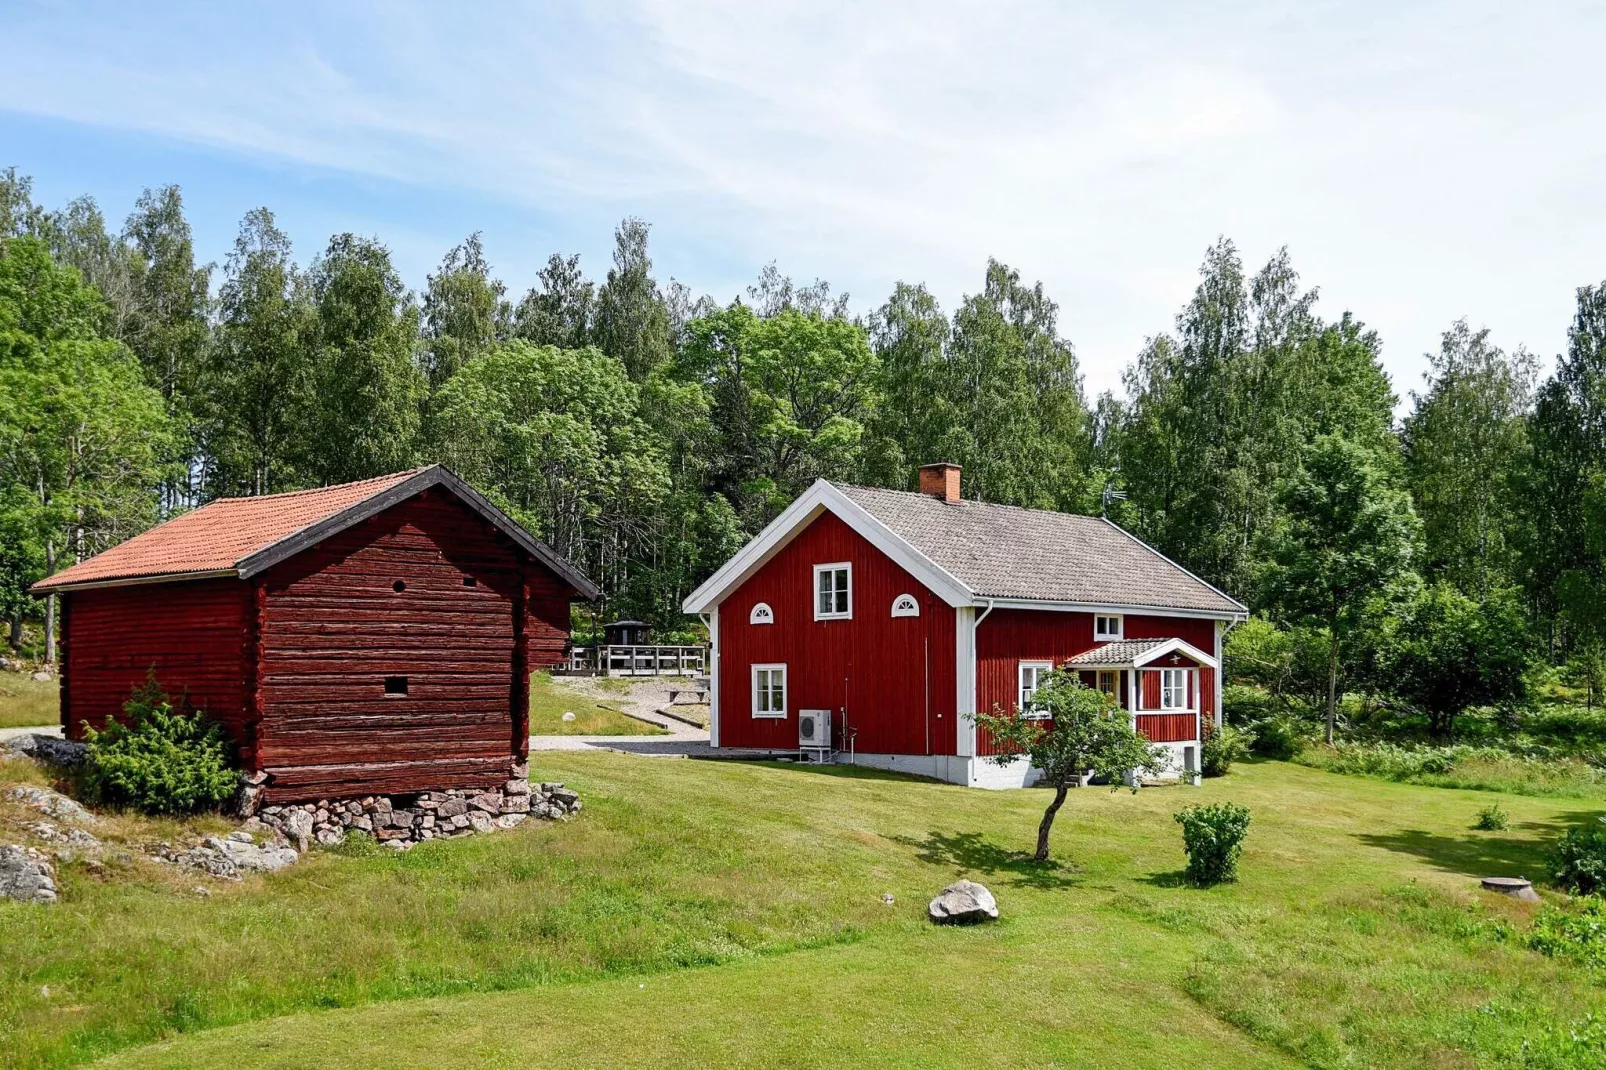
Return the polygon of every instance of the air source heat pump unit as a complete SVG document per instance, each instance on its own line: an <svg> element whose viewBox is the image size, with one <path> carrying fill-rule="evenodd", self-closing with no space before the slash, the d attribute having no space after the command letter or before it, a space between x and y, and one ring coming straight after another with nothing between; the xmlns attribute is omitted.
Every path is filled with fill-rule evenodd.
<svg viewBox="0 0 1606 1070"><path fill-rule="evenodd" d="M827 751L831 749L831 710L799 710L799 749L815 751Z"/></svg>

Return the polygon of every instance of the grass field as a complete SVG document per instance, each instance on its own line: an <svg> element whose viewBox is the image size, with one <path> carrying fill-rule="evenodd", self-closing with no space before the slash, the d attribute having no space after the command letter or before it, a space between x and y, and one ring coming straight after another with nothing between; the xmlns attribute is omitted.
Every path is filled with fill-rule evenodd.
<svg viewBox="0 0 1606 1070"><path fill-rule="evenodd" d="M1606 1009L1606 988L1580 968L1521 947L1533 908L1475 890L1482 873L1540 874L1543 844L1599 809L1573 801L1502 795L1512 831L1475 834L1471 819L1492 796L1341 776L1277 762L1249 766L1200 788L1073 792L1054 830L1055 868L1022 861L1045 798L1039 791L985 792L848 770L649 759L604 752L540 753L532 773L578 787L588 804L576 821L422 846L403 856L364 848L316 854L287 872L196 895L169 878L110 884L76 864L62 867L63 904L50 909L0 905L0 1060L14 1067L61 1065L120 1050L110 1065L147 1067L638 1066L924 1066L1117 1065L1388 1067L1597 1066L1566 1030ZM1183 857L1172 813L1184 804L1226 797L1255 812L1240 884L1201 892L1179 885ZM1005 918L979 930L934 929L923 919L925 900L961 873L989 883Z"/></svg>
<svg viewBox="0 0 1606 1070"><path fill-rule="evenodd" d="M664 730L603 706L585 695L555 682L549 674L540 671L531 676L531 734L536 735L652 735L665 734ZM564 712L574 712L575 720L566 722L562 719Z"/></svg>
<svg viewBox="0 0 1606 1070"><path fill-rule="evenodd" d="M59 724L59 682L54 679L44 682L34 681L28 673L0 672L0 728L54 725Z"/></svg>

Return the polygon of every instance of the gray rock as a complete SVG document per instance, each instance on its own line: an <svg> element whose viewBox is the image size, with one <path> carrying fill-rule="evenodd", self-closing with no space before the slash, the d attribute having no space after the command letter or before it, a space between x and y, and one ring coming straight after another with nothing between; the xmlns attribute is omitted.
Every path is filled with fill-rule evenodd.
<svg viewBox="0 0 1606 1070"><path fill-rule="evenodd" d="M39 682L48 682L52 679L52 675L47 671L41 670L32 673L32 680Z"/></svg>
<svg viewBox="0 0 1606 1070"><path fill-rule="evenodd" d="M997 918L999 914L995 898L989 890L979 883L961 879L946 887L929 905L928 911L931 921L942 924L958 924L973 923Z"/></svg>
<svg viewBox="0 0 1606 1070"><path fill-rule="evenodd" d="M562 804L567 808L576 809L580 798L577 793L559 785L548 793L553 800Z"/></svg>
<svg viewBox="0 0 1606 1070"><path fill-rule="evenodd" d="M289 838L294 841L298 851L305 852L308 848L313 829L313 820L312 815L304 810L297 809L290 812L286 824L286 833Z"/></svg>
<svg viewBox="0 0 1606 1070"><path fill-rule="evenodd" d="M64 828L49 821L42 821L29 826L29 830L38 838L53 843L58 843L73 847L87 849L99 849L102 845L98 839L81 828Z"/></svg>
<svg viewBox="0 0 1606 1070"><path fill-rule="evenodd" d="M470 825L475 832L479 833L490 832L495 827L492 816L480 811L475 811L468 815Z"/></svg>
<svg viewBox="0 0 1606 1070"><path fill-rule="evenodd" d="M6 743L6 749L11 753L31 758L41 763L64 767L73 767L83 764L87 759L88 749L85 744L64 739L57 736L35 733L18 737Z"/></svg>
<svg viewBox="0 0 1606 1070"><path fill-rule="evenodd" d="M253 843L236 840L231 838L208 837L201 847L214 852L239 871L276 872L294 863L299 856L297 852L287 847L259 847Z"/></svg>
<svg viewBox="0 0 1606 1070"><path fill-rule="evenodd" d="M325 828L319 830L316 835L317 842L324 846L335 846L343 842L345 837L343 832L334 828Z"/></svg>
<svg viewBox="0 0 1606 1070"><path fill-rule="evenodd" d="M506 782L502 789L504 795L511 796L528 796L531 792L531 787L527 779L511 779Z"/></svg>
<svg viewBox="0 0 1606 1070"><path fill-rule="evenodd" d="M78 824L93 825L96 819L90 812L73 800L50 789L29 785L17 785L10 789L9 795L35 810L55 819Z"/></svg>
<svg viewBox="0 0 1606 1070"><path fill-rule="evenodd" d="M460 829L470 826L470 819L468 815L464 813L459 813L451 816L450 821L451 827Z"/></svg>
<svg viewBox="0 0 1606 1070"><path fill-rule="evenodd" d="M227 839L234 842L241 843L254 843L254 839L249 832L242 830L236 830L228 834Z"/></svg>
<svg viewBox="0 0 1606 1070"><path fill-rule="evenodd" d="M524 813L508 813L497 818L495 824L502 829L508 829L515 828L527 820L529 815Z"/></svg>
<svg viewBox="0 0 1606 1070"><path fill-rule="evenodd" d="M531 804L529 795L511 795L504 797L501 809L503 814L525 813L529 812Z"/></svg>
<svg viewBox="0 0 1606 1070"><path fill-rule="evenodd" d="M460 798L449 798L441 803L436 811L439 818L451 818L465 814L468 809L468 804Z"/></svg>
<svg viewBox="0 0 1606 1070"><path fill-rule="evenodd" d="M30 903L54 903L58 897L54 881L54 871L45 856L37 850L16 845L0 845L0 898Z"/></svg>
<svg viewBox="0 0 1606 1070"><path fill-rule="evenodd" d="M470 801L470 806L485 813L494 815L500 812L502 801L500 794L496 793L483 793L474 796Z"/></svg>

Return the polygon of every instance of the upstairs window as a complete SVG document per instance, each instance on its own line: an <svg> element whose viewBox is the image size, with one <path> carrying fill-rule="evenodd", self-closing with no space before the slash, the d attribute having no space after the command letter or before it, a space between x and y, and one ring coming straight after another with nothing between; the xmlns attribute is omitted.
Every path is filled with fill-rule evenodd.
<svg viewBox="0 0 1606 1070"><path fill-rule="evenodd" d="M752 717L757 718L785 718L787 705L786 686L786 664L754 664L752 668Z"/></svg>
<svg viewBox="0 0 1606 1070"><path fill-rule="evenodd" d="M1024 719L1036 720L1049 718L1049 714L1035 702L1035 695L1043 680L1053 668L1052 662L1030 662L1022 661L1019 666L1019 709Z"/></svg>
<svg viewBox="0 0 1606 1070"><path fill-rule="evenodd" d="M851 619L851 563L834 563L814 566L815 592L815 620Z"/></svg>
<svg viewBox="0 0 1606 1070"><path fill-rule="evenodd" d="M1188 683L1189 671L1185 669L1162 669L1161 674L1161 710L1185 710L1188 706Z"/></svg>
<svg viewBox="0 0 1606 1070"><path fill-rule="evenodd" d="M1094 641L1111 641L1123 639L1123 617L1119 615L1096 615L1094 619Z"/></svg>

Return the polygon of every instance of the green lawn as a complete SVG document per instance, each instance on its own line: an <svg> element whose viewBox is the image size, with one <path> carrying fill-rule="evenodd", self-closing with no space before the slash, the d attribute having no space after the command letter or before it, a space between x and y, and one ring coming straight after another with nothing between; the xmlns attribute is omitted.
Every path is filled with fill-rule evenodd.
<svg viewBox="0 0 1606 1070"><path fill-rule="evenodd" d="M531 734L536 735L652 735L665 734L664 730L599 704L585 695L556 683L545 671L532 674L531 689ZM574 721L563 721L564 712L574 712Z"/></svg>
<svg viewBox="0 0 1606 1070"><path fill-rule="evenodd" d="M30 673L0 672L0 728L56 725L60 724L59 703L59 682L55 679L44 682L32 680Z"/></svg>
<svg viewBox="0 0 1606 1070"><path fill-rule="evenodd" d="M317 854L288 872L197 896L172 883L106 884L77 866L64 867L64 903L53 909L0 906L0 1059L17 1066L61 1064L124 1048L111 1065L191 1067L751 1066L947 1066L1434 1067L1599 1065L1597 1056L1520 1061L1523 1040L1565 1047L1562 1028L1606 1009L1606 989L1580 969L1520 947L1532 908L1476 891L1476 874L1539 873L1544 842L1599 809L1573 801L1502 795L1512 831L1475 834L1468 825L1493 796L1341 776L1271 762L1197 788L1073 792L1055 829L1054 850L1066 865L1044 869L1022 861L1046 797L1040 791L985 792L845 770L652 759L602 752L538 753L532 775L577 786L588 804L576 821L423 846L401 856L375 850ZM1249 804L1255 815L1239 885L1199 892L1179 885L1180 837L1170 814L1186 803L1226 797ZM1005 918L981 929L936 929L923 920L926 899L961 873L989 883Z"/></svg>

